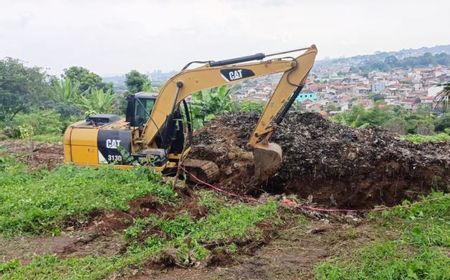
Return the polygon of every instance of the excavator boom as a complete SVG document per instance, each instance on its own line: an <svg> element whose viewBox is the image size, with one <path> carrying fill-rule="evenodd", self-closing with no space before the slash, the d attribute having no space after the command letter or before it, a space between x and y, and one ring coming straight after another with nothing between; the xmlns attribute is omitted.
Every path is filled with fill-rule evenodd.
<svg viewBox="0 0 450 280"><path fill-rule="evenodd" d="M150 117L142 135L142 142L151 148L156 135L170 118L172 113L182 100L196 92L205 89L276 73L283 73L278 85L267 103L261 116L248 142L248 146L253 149L255 165L255 174L257 178L264 180L279 168L282 158L282 150L277 144L268 142L274 130L276 124L280 124L283 118L304 86L307 77L314 63L317 52L316 46L312 45L311 47L297 50L305 50L302 54L296 57L284 57L248 63L253 60L260 60L277 54L266 55L259 53L254 55L214 62L208 62L203 66L192 69L186 69L171 78L161 89ZM278 53L284 55L291 52Z"/></svg>

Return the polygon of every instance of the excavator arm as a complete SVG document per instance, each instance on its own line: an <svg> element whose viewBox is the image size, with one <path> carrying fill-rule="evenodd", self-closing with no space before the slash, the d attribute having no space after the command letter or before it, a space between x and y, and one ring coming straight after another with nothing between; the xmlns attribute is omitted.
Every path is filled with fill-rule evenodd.
<svg viewBox="0 0 450 280"><path fill-rule="evenodd" d="M149 119L145 126L140 140L143 145L149 147L155 147L154 141L156 136L164 126L167 121L171 118L172 114L184 99L201 90L276 73L284 73L266 106L247 144L254 149L257 176L263 177L277 168L281 162L281 149L278 145L268 142L276 126L279 124L301 90L314 63L317 52L317 48L313 45L310 47L293 51L305 51L297 57L285 57L263 60L264 58L294 52L292 51L268 55L260 54L244 57L214 62L210 61L197 68L185 69L167 81L160 90ZM261 61L248 63L253 60Z"/></svg>

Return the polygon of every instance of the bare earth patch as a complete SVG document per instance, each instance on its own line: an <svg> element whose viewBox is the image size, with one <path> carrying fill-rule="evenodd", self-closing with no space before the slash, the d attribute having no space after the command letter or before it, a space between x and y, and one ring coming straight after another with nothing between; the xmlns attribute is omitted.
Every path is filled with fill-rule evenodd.
<svg viewBox="0 0 450 280"><path fill-rule="evenodd" d="M381 231L365 219L360 219L356 224L353 222L349 223L342 221L320 220L311 220L308 225L292 226L280 231L276 238L252 253L232 256L232 263L215 267L209 267L205 264L189 269L175 267L163 269L157 269L153 267L128 269L121 276L131 280L156 279L186 279L190 280L219 279L313 279L312 267L327 258L351 254L367 243L397 233Z"/></svg>

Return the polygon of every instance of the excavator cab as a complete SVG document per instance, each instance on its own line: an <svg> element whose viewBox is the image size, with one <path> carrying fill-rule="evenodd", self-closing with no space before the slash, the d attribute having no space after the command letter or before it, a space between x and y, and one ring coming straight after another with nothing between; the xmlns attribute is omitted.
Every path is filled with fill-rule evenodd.
<svg viewBox="0 0 450 280"><path fill-rule="evenodd" d="M186 137L189 141L192 138L192 127L190 121L190 112L186 102L183 102L182 107L174 111L170 117L170 119L165 125L164 129L157 135L155 140L158 148L166 150L167 155L170 153L177 154L181 153L186 142ZM146 124L147 125L154 125L150 118L157 97L157 93L140 92L127 97L127 101L126 122L129 122L130 126L133 127L138 128L141 134Z"/></svg>
<svg viewBox="0 0 450 280"><path fill-rule="evenodd" d="M131 127L137 127L142 129L147 122L151 113L156 100L157 94L141 92L136 94L128 96L127 100L126 121L129 122Z"/></svg>

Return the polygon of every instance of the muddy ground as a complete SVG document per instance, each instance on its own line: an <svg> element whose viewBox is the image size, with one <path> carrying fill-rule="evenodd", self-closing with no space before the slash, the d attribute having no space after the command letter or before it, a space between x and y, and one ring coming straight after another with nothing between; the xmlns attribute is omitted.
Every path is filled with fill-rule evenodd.
<svg viewBox="0 0 450 280"><path fill-rule="evenodd" d="M0 141L0 147L2 147L9 153L13 154L17 160L28 165L29 168L32 169L43 168L52 169L58 165L63 163L64 158L63 151L63 147L62 143L49 143L35 142L20 140L7 140L5 141Z"/></svg>
<svg viewBox="0 0 450 280"><path fill-rule="evenodd" d="M272 141L279 144L283 150L283 162L280 170L266 181L261 183L251 176L253 172L252 154L245 147L258 118L258 114L248 113L235 113L221 116L211 122L197 134L191 157L199 159L212 160L220 166L221 174L217 184L231 190L248 194L257 194L262 192L295 194L311 202L333 207L368 208L378 205L394 205L405 199L415 199L420 195L429 193L432 189L447 191L450 184L450 142L438 143L414 144L400 140L397 136L375 126L365 129L355 129L334 123L314 113L289 113L273 136Z"/></svg>

